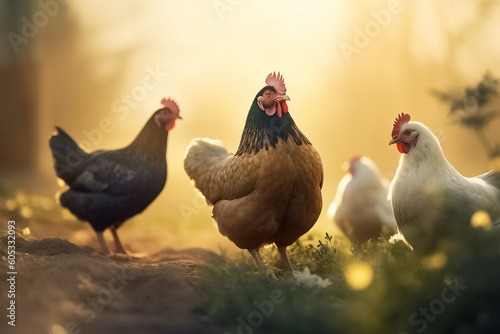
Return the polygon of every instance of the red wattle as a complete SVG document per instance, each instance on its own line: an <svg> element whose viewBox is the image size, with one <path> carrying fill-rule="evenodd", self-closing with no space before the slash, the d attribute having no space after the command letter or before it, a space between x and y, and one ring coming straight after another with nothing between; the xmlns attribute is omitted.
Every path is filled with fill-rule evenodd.
<svg viewBox="0 0 500 334"><path fill-rule="evenodd" d="M399 152L403 154L404 153L405 153L402 148L401 144L399 143L397 143L397 147Z"/></svg>
<svg viewBox="0 0 500 334"><path fill-rule="evenodd" d="M172 130L175 126L175 119L170 121L166 124L166 126L165 127L167 131L168 131Z"/></svg>
<svg viewBox="0 0 500 334"><path fill-rule="evenodd" d="M282 112L285 113L289 112L288 111L288 107L285 100L281 101Z"/></svg>

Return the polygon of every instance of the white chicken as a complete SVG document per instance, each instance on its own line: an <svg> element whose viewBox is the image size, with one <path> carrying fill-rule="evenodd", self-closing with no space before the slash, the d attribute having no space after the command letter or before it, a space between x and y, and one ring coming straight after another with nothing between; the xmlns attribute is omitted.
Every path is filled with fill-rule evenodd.
<svg viewBox="0 0 500 334"><path fill-rule="evenodd" d="M373 161L367 157L354 157L350 159L349 168L349 174L345 175L339 183L336 196L329 209L328 213L329 217L333 218L335 223L348 238L353 242L363 243L371 239L375 240L382 234L387 235L391 235L395 233L397 228L391 205L387 198L388 192L389 181L384 177L379 169Z"/></svg>
<svg viewBox="0 0 500 334"><path fill-rule="evenodd" d="M389 145L397 144L398 149L402 154L396 174L390 186L389 193L398 227L405 238L417 251L425 251L435 248L441 238L445 237L471 226L471 218L477 211L486 211L489 215L493 225L498 225L500 221L500 172L490 172L471 178L464 177L447 161L437 138L428 127L418 122L411 122L408 114L401 113L395 121Z"/></svg>

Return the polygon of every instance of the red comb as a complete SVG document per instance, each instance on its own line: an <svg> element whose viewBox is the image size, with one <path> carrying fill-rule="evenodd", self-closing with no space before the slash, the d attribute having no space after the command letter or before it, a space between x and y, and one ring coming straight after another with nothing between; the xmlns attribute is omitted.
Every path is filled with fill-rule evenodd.
<svg viewBox="0 0 500 334"><path fill-rule="evenodd" d="M279 72L278 72L277 76L275 72L272 72L274 73L268 75L265 82L269 86L271 86L275 88L278 93L282 94L286 93L286 89L283 77Z"/></svg>
<svg viewBox="0 0 500 334"><path fill-rule="evenodd" d="M361 156L353 156L350 160L349 162L351 166L352 165L357 162L361 160Z"/></svg>
<svg viewBox="0 0 500 334"><path fill-rule="evenodd" d="M407 114L401 113L395 120L392 133L392 137L399 135L400 129L402 125L409 122L411 117L409 116L411 115Z"/></svg>
<svg viewBox="0 0 500 334"><path fill-rule="evenodd" d="M168 100L164 98L161 101L161 103L164 107L170 109L173 113L178 114L180 113L179 108L176 102L173 100L169 98Z"/></svg>
<svg viewBox="0 0 500 334"><path fill-rule="evenodd" d="M350 174L354 176L355 171L354 168L354 164L357 162L361 160L361 156L355 156L351 158L349 162L349 170Z"/></svg>

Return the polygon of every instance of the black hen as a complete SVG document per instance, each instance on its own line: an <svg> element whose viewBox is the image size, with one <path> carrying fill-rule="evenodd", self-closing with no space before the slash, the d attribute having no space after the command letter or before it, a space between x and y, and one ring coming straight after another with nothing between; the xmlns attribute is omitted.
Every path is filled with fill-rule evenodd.
<svg viewBox="0 0 500 334"><path fill-rule="evenodd" d="M166 150L168 133L175 125L176 119L180 119L178 105L172 100L162 99L164 107L156 111L146 124L133 142L127 147L116 150L102 150L88 153L81 149L75 141L62 129L57 128L57 134L51 137L49 142L55 162L56 173L70 188L60 196L60 202L62 206L68 209L81 220L89 222L97 234L98 239L104 253L110 254L102 233L106 228L111 227L117 253L126 253L117 236L116 229L129 218L141 212L157 197L164 187L167 175Z"/></svg>

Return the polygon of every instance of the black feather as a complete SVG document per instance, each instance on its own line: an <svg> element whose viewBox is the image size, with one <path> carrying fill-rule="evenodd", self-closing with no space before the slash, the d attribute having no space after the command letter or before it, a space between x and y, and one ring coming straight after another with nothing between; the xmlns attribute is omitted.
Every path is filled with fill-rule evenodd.
<svg viewBox="0 0 500 334"><path fill-rule="evenodd" d="M97 151L90 153L83 151L62 129L57 128L58 134L52 137L49 142L55 161L56 173L69 185L70 189L63 193L60 198L61 205L67 208L81 220L88 221L96 231L102 231L111 226L118 226L131 217L141 212L156 198L163 188L167 179L166 148L168 133L165 129L159 128L151 117L134 141L127 147L116 150ZM80 158L73 161L68 156L76 156Z"/></svg>
<svg viewBox="0 0 500 334"><path fill-rule="evenodd" d="M89 154L79 147L78 145L65 131L56 126L57 134L50 138L49 143L55 163L55 168L57 176L64 180L68 185L77 177L82 166L85 160L88 158Z"/></svg>
<svg viewBox="0 0 500 334"><path fill-rule="evenodd" d="M275 148L280 138L286 143L291 138L297 145L301 145L305 144L310 145L311 143L303 133L299 130L290 114L291 113L283 113L281 118L276 114L269 116L258 106L257 98L263 95L265 90L271 90L276 92L272 86L266 86L258 93L253 101L252 105L248 114L239 147L235 155L241 155L246 153L251 154L255 154L262 149L269 150L270 147Z"/></svg>

